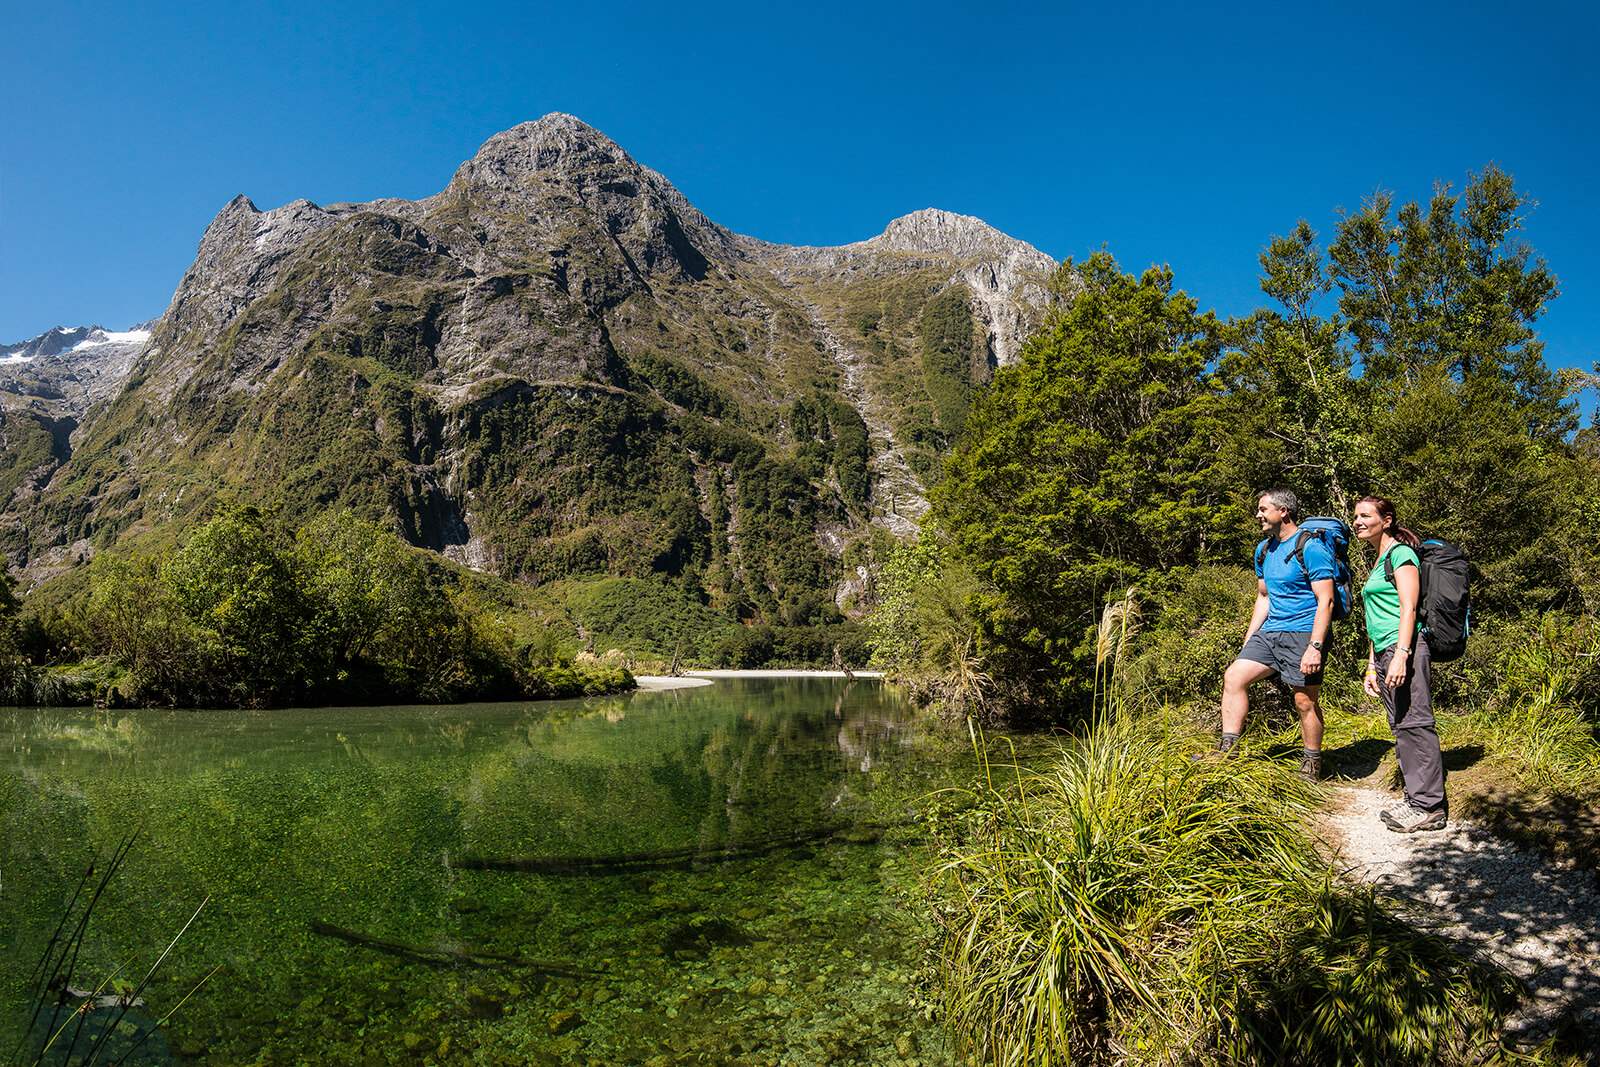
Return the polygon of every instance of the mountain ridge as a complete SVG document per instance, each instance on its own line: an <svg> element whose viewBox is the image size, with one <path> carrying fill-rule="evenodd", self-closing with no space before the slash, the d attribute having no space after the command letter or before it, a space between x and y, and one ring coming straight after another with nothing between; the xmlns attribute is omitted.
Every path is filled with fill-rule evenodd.
<svg viewBox="0 0 1600 1067"><path fill-rule="evenodd" d="M793 248L735 234L702 214L665 178L577 119L557 114L496 134L432 197L322 206L300 199L264 212L242 194L220 210L117 395L89 405L47 480L30 471L0 517L0 544L35 579L57 571L64 546L74 560L193 512L221 492L294 510L343 504L389 516L410 541L506 577L536 582L565 572L685 575L749 619L770 616L797 589L830 587L843 600L844 558L874 525L903 535L922 511L924 487L973 394L995 366L1011 361L1048 305L1049 257L974 218L928 208L892 221L880 235L833 249ZM685 502L669 535L651 531L674 492ZM937 310L942 331L930 342L929 309Z"/></svg>

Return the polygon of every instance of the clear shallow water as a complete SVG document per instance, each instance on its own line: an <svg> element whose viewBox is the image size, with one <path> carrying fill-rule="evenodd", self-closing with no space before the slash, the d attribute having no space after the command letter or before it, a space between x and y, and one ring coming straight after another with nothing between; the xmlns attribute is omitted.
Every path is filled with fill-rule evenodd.
<svg viewBox="0 0 1600 1067"><path fill-rule="evenodd" d="M173 1018L163 1029L171 1057L154 1041L139 1050L147 1061L222 1064L918 1064L952 1063L948 1045L922 1012L919 809L928 794L969 774L970 752L926 730L891 688L818 679L763 679L589 701L418 708L284 710L265 712L0 712L5 850L0 856L0 954L9 1052L28 1006L26 978L91 859L142 825L125 865L95 905L76 985L138 979L205 897L211 898L159 970L139 1011Z"/></svg>

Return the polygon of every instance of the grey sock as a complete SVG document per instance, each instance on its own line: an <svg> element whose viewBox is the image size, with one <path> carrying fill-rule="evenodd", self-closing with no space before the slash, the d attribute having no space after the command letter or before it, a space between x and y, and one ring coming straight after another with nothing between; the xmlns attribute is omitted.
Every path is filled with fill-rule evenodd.
<svg viewBox="0 0 1600 1067"><path fill-rule="evenodd" d="M1223 732L1219 743L1217 747L1217 751L1224 752L1229 752L1235 747L1241 735L1238 733Z"/></svg>

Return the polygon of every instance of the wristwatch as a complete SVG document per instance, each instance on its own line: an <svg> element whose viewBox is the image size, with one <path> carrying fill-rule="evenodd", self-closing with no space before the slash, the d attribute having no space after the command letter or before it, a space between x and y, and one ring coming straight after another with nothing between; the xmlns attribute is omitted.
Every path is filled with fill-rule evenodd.
<svg viewBox="0 0 1600 1067"><path fill-rule="evenodd" d="M1320 652L1324 650L1324 642L1312 640L1308 646L1312 649Z"/></svg>

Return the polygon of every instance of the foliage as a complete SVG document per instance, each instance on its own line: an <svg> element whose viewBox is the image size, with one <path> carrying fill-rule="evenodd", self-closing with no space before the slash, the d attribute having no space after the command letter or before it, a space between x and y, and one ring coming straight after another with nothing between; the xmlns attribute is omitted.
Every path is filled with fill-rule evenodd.
<svg viewBox="0 0 1600 1067"><path fill-rule="evenodd" d="M164 580L160 563L152 558L127 560L111 557L97 561L87 612L89 633L95 650L115 660L128 674L130 690L125 696L142 703L177 704L199 699L209 688L209 667L202 654L201 637L195 624L182 607L171 585Z"/></svg>
<svg viewBox="0 0 1600 1067"><path fill-rule="evenodd" d="M1134 689L1177 703L1198 700L1214 700L1220 692L1223 674L1241 649L1258 587L1254 573L1239 567L1212 565L1198 568L1162 601L1159 622L1148 632L1137 653L1131 671Z"/></svg>
<svg viewBox="0 0 1600 1067"><path fill-rule="evenodd" d="M581 641L591 651L601 653L613 648L632 654L672 655L676 649L688 660L708 660L720 641L737 628L735 622L666 582L635 578L609 578L579 586L568 597L565 605L580 628Z"/></svg>
<svg viewBox="0 0 1600 1067"><path fill-rule="evenodd" d="M953 286L928 302L920 318L918 327L922 345L922 368L925 385L933 404L937 425L950 436L958 434L965 423L974 391L973 365L976 336L969 300L970 293L965 286Z"/></svg>
<svg viewBox="0 0 1600 1067"><path fill-rule="evenodd" d="M893 546L881 561L875 572L876 603L866 622L874 642L873 665L898 673L909 672L921 665L924 639L917 622L919 600L943 575L946 551L935 536L925 536L915 541Z"/></svg>
<svg viewBox="0 0 1600 1067"><path fill-rule="evenodd" d="M944 840L936 904L945 924L941 968L947 1015L981 1062L1034 1067L1087 1062L1214 1060L1239 1063L1465 1063L1494 1046L1498 1020L1514 1001L1511 983L1457 957L1440 939L1416 933L1387 912L1370 892L1336 887L1300 824L1313 803L1309 787L1269 761L1199 762L1151 719L1102 717L1049 771L1022 773L1009 785L988 768L957 836Z"/></svg>
<svg viewBox="0 0 1600 1067"><path fill-rule="evenodd" d="M1098 253L1082 264L1066 263L1057 286L1076 288L1077 298L1026 345L1019 364L1001 369L969 420L966 440L949 461L945 479L933 494L933 521L949 535L952 549L982 583L980 651L991 670L1025 686L1037 700L1074 707L1086 704L1093 672L1093 631L1104 595L1133 585L1159 592L1170 584L1177 571L1237 550L1226 537L1236 519L1216 457L1228 430L1219 420L1218 390L1207 368L1220 356L1219 328L1213 315L1197 315L1195 302L1174 289L1171 271L1153 268L1137 279L1122 272L1107 253Z"/></svg>
<svg viewBox="0 0 1600 1067"><path fill-rule="evenodd" d="M869 434L864 420L850 403L818 392L797 399L787 410L791 431L800 447L800 456L812 458L818 465L810 476L820 479L827 463L831 462L845 503L856 508L864 507L871 488L867 465L870 457ZM832 449L820 448L816 444L832 445Z"/></svg>
<svg viewBox="0 0 1600 1067"><path fill-rule="evenodd" d="M981 633L978 612L983 590L969 569L951 557L931 530L918 541L894 547L886 556L877 573L878 601L867 621L876 647L872 662L898 676L914 678L958 708L982 711L993 692L994 680L984 671L979 649Z"/></svg>
<svg viewBox="0 0 1600 1067"><path fill-rule="evenodd" d="M431 598L426 571L414 552L389 530L343 509L322 513L299 530L293 552L317 615L310 625L335 669L347 669L379 646L405 645L409 635L425 626Z"/></svg>
<svg viewBox="0 0 1600 1067"><path fill-rule="evenodd" d="M716 419L737 417L737 406L726 390L708 383L683 363L652 351L647 350L633 355L630 360L652 388L664 399L697 414Z"/></svg>
<svg viewBox="0 0 1600 1067"><path fill-rule="evenodd" d="M309 660L319 652L316 632L308 624L313 613L304 573L294 555L287 531L255 508L227 509L196 532L187 545L161 567L161 581L182 619L187 622L209 675L233 691L231 701L276 703L302 696L291 687L311 674Z"/></svg>
<svg viewBox="0 0 1600 1067"><path fill-rule="evenodd" d="M198 529L181 550L165 561L147 558L97 560L86 616L91 647L123 672L115 691L102 684L97 694L112 703L257 706L280 703L445 701L588 692L613 674L576 671L557 655L519 657L499 605L471 582L437 583L422 562L424 555L404 544L392 530L342 511L328 512L295 532L268 513L249 507L228 507Z"/></svg>
<svg viewBox="0 0 1600 1067"><path fill-rule="evenodd" d="M70 420L64 426L58 427L46 417L23 409L0 412L0 500L10 500L17 489L40 473L50 471L65 455L65 435L72 427ZM63 434L58 442L57 433Z"/></svg>
<svg viewBox="0 0 1600 1067"><path fill-rule="evenodd" d="M1221 373L1228 386L1228 421L1239 429L1225 445L1236 483L1256 487L1292 481L1306 498L1326 501L1342 514L1349 514L1355 501L1348 487L1364 483L1359 473L1366 452L1361 427L1364 411L1364 384L1351 376L1352 360L1340 345L1340 325L1315 316L1315 307L1331 286L1315 236L1303 219L1290 237L1274 237L1260 258L1262 291L1280 304L1282 311L1262 309L1227 331L1233 348L1222 360Z"/></svg>
<svg viewBox="0 0 1600 1067"><path fill-rule="evenodd" d="M1575 621L1552 613L1517 635L1521 639L1505 646L1501 654L1498 691L1490 702L1470 714L1474 724L1486 733L1492 750L1533 783L1545 788L1570 792L1590 790L1600 777L1600 666L1600 636L1592 620Z"/></svg>
<svg viewBox="0 0 1600 1067"><path fill-rule="evenodd" d="M1510 400L1522 431L1543 440L1557 439L1574 429L1558 377L1543 363L1533 324L1557 292L1557 280L1542 258L1513 238L1533 200L1515 189L1511 176L1492 163L1480 175L1471 175L1460 197L1451 195L1448 184L1437 185L1425 211L1416 201L1406 202L1391 219L1393 195L1382 191L1340 219L1338 239L1331 248L1332 272L1342 290L1340 306L1367 374L1378 381L1415 380L1431 370L1442 370L1461 384L1487 386Z"/></svg>

